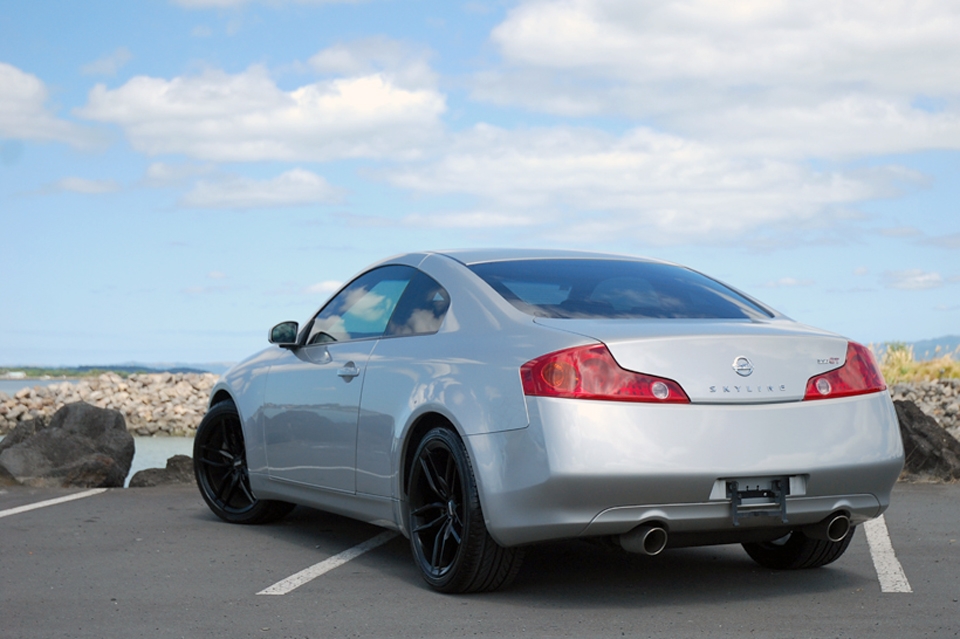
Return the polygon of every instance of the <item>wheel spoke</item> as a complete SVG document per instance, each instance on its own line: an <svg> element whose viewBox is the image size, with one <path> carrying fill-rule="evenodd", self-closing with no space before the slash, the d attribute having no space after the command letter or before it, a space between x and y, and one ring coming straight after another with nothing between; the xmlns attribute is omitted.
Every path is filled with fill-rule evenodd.
<svg viewBox="0 0 960 639"><path fill-rule="evenodd" d="M445 525L439 528L437 533L434 538L431 561L430 563L435 572L439 573L441 567L440 564L440 554L442 547L442 541Z"/></svg>
<svg viewBox="0 0 960 639"><path fill-rule="evenodd" d="M239 423L233 420L225 420L223 430L223 448L235 457L241 455L243 451L242 437Z"/></svg>
<svg viewBox="0 0 960 639"><path fill-rule="evenodd" d="M233 473L230 488L227 495L224 499L223 502L225 506L229 507L231 502L236 494L238 488L242 486L242 480L239 473Z"/></svg>
<svg viewBox="0 0 960 639"><path fill-rule="evenodd" d="M237 477L235 473L230 473L220 485L219 489L216 494L216 500L226 505L228 500L224 498L224 492L231 496L237 482Z"/></svg>
<svg viewBox="0 0 960 639"><path fill-rule="evenodd" d="M443 529L442 539L440 543L440 556L442 561L446 562L450 554L448 551L448 544L453 538L454 542L451 546L453 549L452 555L456 557L456 548L458 548L460 544L460 537L453 529L453 523L451 519L448 519ZM452 563L452 560L448 563L444 565L446 566Z"/></svg>
<svg viewBox="0 0 960 639"><path fill-rule="evenodd" d="M446 497L455 496L455 491L458 474L455 461L452 455L448 455L444 476L444 482L447 493Z"/></svg>
<svg viewBox="0 0 960 639"><path fill-rule="evenodd" d="M449 535L453 537L458 545L461 543L461 536L455 524L460 524L459 519L455 517L452 517L449 522Z"/></svg>
<svg viewBox="0 0 960 639"><path fill-rule="evenodd" d="M419 507L412 511L412 516L419 516L428 511L432 509L437 509L443 511L445 510L445 505L441 502L434 502Z"/></svg>
<svg viewBox="0 0 960 639"><path fill-rule="evenodd" d="M255 498L252 494L249 488L248 484L248 480L246 476L242 475L239 481L239 486L244 496L250 504L255 503Z"/></svg>
<svg viewBox="0 0 960 639"><path fill-rule="evenodd" d="M201 457L199 460L199 462L207 466L215 468L230 468L233 464L230 462L220 462Z"/></svg>
<svg viewBox="0 0 960 639"><path fill-rule="evenodd" d="M220 447L212 446L208 444L201 445L201 450L205 453L214 456L218 455L225 458L231 463L234 459L234 455Z"/></svg>
<svg viewBox="0 0 960 639"><path fill-rule="evenodd" d="M432 462L432 458L426 453L420 456L420 461L423 475L432 492L445 501L447 494L441 489L446 487L438 486L437 481L440 479Z"/></svg>
<svg viewBox="0 0 960 639"><path fill-rule="evenodd" d="M441 522L445 520L446 516L443 514L431 521L427 523L422 524L413 529L412 533L419 533L431 529Z"/></svg>

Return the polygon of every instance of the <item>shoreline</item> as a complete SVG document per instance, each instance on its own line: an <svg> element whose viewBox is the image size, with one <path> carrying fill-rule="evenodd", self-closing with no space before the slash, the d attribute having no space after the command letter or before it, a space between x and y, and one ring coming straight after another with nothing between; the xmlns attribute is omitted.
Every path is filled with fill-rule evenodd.
<svg viewBox="0 0 960 639"><path fill-rule="evenodd" d="M0 433L8 432L20 422L37 418L49 419L63 405L82 401L98 407L117 410L123 415L128 432L141 436L193 436L206 410L208 397L219 376L211 373L167 373L133 374L125 379L114 373L105 373L95 377L81 378L74 383L64 380L52 379L31 387L23 387L12 395L0 392Z"/></svg>
<svg viewBox="0 0 960 639"><path fill-rule="evenodd" d="M211 373L167 373L133 374L125 379L114 373L106 373L95 377L31 380L0 380L0 434L8 432L20 422L39 417L48 419L64 404L83 401L99 407L118 410L124 417L128 431L139 436L173 436L192 437L206 411L209 395L219 376ZM960 441L960 379L944 379L935 381L891 384L887 390L893 400L911 400L951 435ZM20 385L14 393L4 392L4 381Z"/></svg>

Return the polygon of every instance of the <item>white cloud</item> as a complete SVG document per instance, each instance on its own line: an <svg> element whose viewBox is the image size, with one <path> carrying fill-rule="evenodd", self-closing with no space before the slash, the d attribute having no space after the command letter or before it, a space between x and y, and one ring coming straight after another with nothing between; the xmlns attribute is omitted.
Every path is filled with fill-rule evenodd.
<svg viewBox="0 0 960 639"><path fill-rule="evenodd" d="M764 287L769 288L786 288L805 287L812 286L815 282L809 279L798 279L790 277L784 277L777 280L768 282L764 284Z"/></svg>
<svg viewBox="0 0 960 639"><path fill-rule="evenodd" d="M403 43L383 37L373 37L335 45L319 52L309 59L309 65L319 73L358 77L380 74L393 84L407 89L418 88L433 89L439 79L427 62L428 53Z"/></svg>
<svg viewBox="0 0 960 639"><path fill-rule="evenodd" d="M221 294L229 291L229 287L225 286L193 286L182 289L182 292L189 295L202 295Z"/></svg>
<svg viewBox="0 0 960 639"><path fill-rule="evenodd" d="M443 156L431 163L402 166L387 172L388 179L398 186L423 193L471 195L484 203L480 212L407 219L425 226L466 226L492 219L496 223L516 216L518 225L535 225L548 235L578 242L625 236L653 242L703 238L722 239L768 227L798 228L833 225L837 217L836 208L874 196L888 189L889 172L849 175L839 172L817 172L793 163L731 157L713 146L639 127L616 137L595 130L560 128L513 131L480 124L465 133L453 136ZM497 211L499 217L491 219L486 211Z"/></svg>
<svg viewBox="0 0 960 639"><path fill-rule="evenodd" d="M403 218L402 223L408 226L423 228L457 228L480 229L523 227L536 226L540 221L536 216L490 211L450 211L437 214L428 215L424 214L413 214Z"/></svg>
<svg viewBox="0 0 960 639"><path fill-rule="evenodd" d="M960 53L955 37L960 30L960 5L944 0L918 3L901 0L838 3L832 0L785 1L643 0L529 0L514 8L490 36L506 62L504 68L477 75L475 97L567 115L618 113L656 120L672 130L716 141L741 152L823 156L905 152L934 148L960 148Z"/></svg>
<svg viewBox="0 0 960 639"><path fill-rule="evenodd" d="M830 156L843 158L860 155L906 153L934 149L960 149L960 112L929 113L911 107L905 98L886 98L858 95L839 95L811 105L794 104L786 105L743 104L708 112L681 114L674 123L681 130L720 142L733 151L740 153L773 154L780 156Z"/></svg>
<svg viewBox="0 0 960 639"><path fill-rule="evenodd" d="M192 208L215 208L248 209L299 206L337 201L339 194L323 177L302 169L293 169L271 180L258 180L236 176L214 181L201 181L181 199L180 205Z"/></svg>
<svg viewBox="0 0 960 639"><path fill-rule="evenodd" d="M941 248L955 250L960 248L960 233L949 234L925 239L922 243L928 245L935 246Z"/></svg>
<svg viewBox="0 0 960 639"><path fill-rule="evenodd" d="M635 82L694 80L725 88L769 87L794 87L798 90L864 85L886 91L939 95L947 82L960 80L960 55L954 35L960 30L960 7L949 1L874 0L838 4L829 0L809 0L802 4L781 0L763 2L736 0L721 3L711 0L534 0L521 3L491 35L510 62L563 70L578 69Z"/></svg>
<svg viewBox="0 0 960 639"><path fill-rule="evenodd" d="M926 272L920 269L909 269L897 271L887 271L882 274L882 284L887 288L906 290L922 290L936 288L943 286L944 281L941 275L935 272Z"/></svg>
<svg viewBox="0 0 960 639"><path fill-rule="evenodd" d="M256 66L234 75L212 70L199 75L166 79L137 76L115 90L99 84L90 92L87 105L77 111L84 118L120 125L136 149L150 155L173 153L213 161L253 161L262 160L311 161L364 157L410 157L439 133L439 116L446 110L444 96L431 88L406 89L392 82L388 76L378 73L340 78L305 85L288 92L279 88L264 68Z"/></svg>
<svg viewBox="0 0 960 639"><path fill-rule="evenodd" d="M333 280L328 280L316 283L303 289L302 293L313 295L319 294L324 295L329 295L337 291L343 284L342 282Z"/></svg>
<svg viewBox="0 0 960 639"><path fill-rule="evenodd" d="M13 139L26 140L57 141L80 147L90 146L98 141L98 137L87 129L56 117L46 104L48 100L48 90L40 79L11 65L0 62L0 136Z"/></svg>
<svg viewBox="0 0 960 639"><path fill-rule="evenodd" d="M910 226L902 226L900 227L894 227L882 229L880 230L880 234L885 237L904 238L922 236L923 232L918 228Z"/></svg>
<svg viewBox="0 0 960 639"><path fill-rule="evenodd" d="M189 163L175 164L160 162L154 162L149 165L141 182L146 186L156 188L175 186L196 177L213 173L216 169L211 165L205 165Z"/></svg>
<svg viewBox="0 0 960 639"><path fill-rule="evenodd" d="M81 67L81 72L86 75L104 75L111 76L116 75L117 71L132 59L132 53L125 47L120 47L112 53Z"/></svg>
<svg viewBox="0 0 960 639"><path fill-rule="evenodd" d="M100 194L118 191L120 187L114 180L92 180L76 177L67 177L56 182L50 189L54 191L62 191L79 193L84 194Z"/></svg>

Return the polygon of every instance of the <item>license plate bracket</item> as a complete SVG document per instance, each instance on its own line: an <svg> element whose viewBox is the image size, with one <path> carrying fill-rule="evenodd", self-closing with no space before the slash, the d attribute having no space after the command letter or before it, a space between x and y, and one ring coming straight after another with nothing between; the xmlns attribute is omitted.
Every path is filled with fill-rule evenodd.
<svg viewBox="0 0 960 639"><path fill-rule="evenodd" d="M790 482L789 477L773 478L768 481L755 483L748 480L730 480L726 482L727 496L731 501L731 513L733 526L739 526L742 519L753 517L778 517L784 524L788 523L786 508L786 497L790 491Z"/></svg>

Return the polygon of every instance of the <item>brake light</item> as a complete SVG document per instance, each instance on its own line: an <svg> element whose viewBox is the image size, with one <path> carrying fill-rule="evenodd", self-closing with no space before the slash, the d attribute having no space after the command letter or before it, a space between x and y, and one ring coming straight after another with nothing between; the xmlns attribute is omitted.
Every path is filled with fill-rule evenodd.
<svg viewBox="0 0 960 639"><path fill-rule="evenodd" d="M671 380L627 371L619 366L605 345L578 347L554 352L529 361L520 368L524 395L581 399L635 402L674 403L689 403L689 399L679 384Z"/></svg>
<svg viewBox="0 0 960 639"><path fill-rule="evenodd" d="M844 397L879 392L886 389L886 384L872 354L868 348L854 342L849 341L844 366L814 377L808 380L804 400L811 400Z"/></svg>

